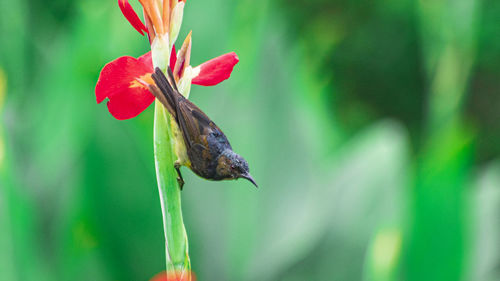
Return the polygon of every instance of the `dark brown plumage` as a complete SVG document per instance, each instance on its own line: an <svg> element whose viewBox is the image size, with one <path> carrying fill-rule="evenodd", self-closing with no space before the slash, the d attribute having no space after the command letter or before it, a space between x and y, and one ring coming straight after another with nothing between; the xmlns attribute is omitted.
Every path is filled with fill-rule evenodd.
<svg viewBox="0 0 500 281"><path fill-rule="evenodd" d="M179 181L182 189L183 181L179 169L180 165L185 165L198 175L203 178L211 180L219 180L244 178L250 181L257 187L257 185L249 173L248 165L245 159L234 152L229 142L224 134L216 124L199 108L179 93L174 80L170 69L168 68L169 80L159 68L156 68L154 74L152 75L155 85L149 85L150 90L157 99L161 102L176 121L181 132L187 155L190 161L184 161L176 162L176 168L179 175Z"/></svg>

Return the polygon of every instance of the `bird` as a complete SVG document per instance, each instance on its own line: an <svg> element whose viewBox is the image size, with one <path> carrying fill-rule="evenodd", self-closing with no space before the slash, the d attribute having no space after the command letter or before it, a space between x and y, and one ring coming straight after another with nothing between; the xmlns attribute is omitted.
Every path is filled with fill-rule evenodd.
<svg viewBox="0 0 500 281"><path fill-rule="evenodd" d="M168 79L160 68L156 67L152 76L154 83L149 83L148 86L150 91L163 105L172 116L178 126L181 134L174 132L174 136L176 140L176 151L179 158L175 161L174 166L177 172L178 176L177 180L181 189L184 187L184 181L180 169L181 166L186 166L199 176L205 179L217 181L243 178L249 181L256 187L259 187L250 174L248 163L242 156L234 152L227 138L220 128L199 108L181 94L179 92L174 78L171 69L167 67Z"/></svg>

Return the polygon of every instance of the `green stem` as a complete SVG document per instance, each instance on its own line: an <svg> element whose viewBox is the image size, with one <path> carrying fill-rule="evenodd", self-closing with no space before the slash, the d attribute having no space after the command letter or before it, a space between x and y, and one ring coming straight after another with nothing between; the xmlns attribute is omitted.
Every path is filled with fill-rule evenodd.
<svg viewBox="0 0 500 281"><path fill-rule="evenodd" d="M158 186L161 204L163 219L166 249L167 272L189 273L190 269L190 261L188 251L188 241L183 219L181 205L181 191L177 181L177 174L174 167L174 162L176 158L173 147L172 135L170 123L170 116L160 102L156 101L155 106L154 137L154 152Z"/></svg>

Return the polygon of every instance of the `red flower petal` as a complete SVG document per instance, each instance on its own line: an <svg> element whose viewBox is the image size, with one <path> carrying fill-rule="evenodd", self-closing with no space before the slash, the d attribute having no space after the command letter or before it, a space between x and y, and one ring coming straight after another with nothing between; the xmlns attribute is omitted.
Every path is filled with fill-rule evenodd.
<svg viewBox="0 0 500 281"><path fill-rule="evenodd" d="M193 78L192 83L195 84L205 86L212 86L217 84L229 78L234 67L239 61L238 57L235 52L231 52L208 61L204 63L199 66L200 70L199 74Z"/></svg>
<svg viewBox="0 0 500 281"><path fill-rule="evenodd" d="M134 28L142 35L144 35L144 32L148 33L148 31L144 25L143 23L135 12L132 7L129 3L128 0L118 0L118 2L120 9L125 17Z"/></svg>
<svg viewBox="0 0 500 281"><path fill-rule="evenodd" d="M175 45L173 45L171 53L170 62L170 68L173 69L174 69L175 66L177 61L177 57Z"/></svg>
<svg viewBox="0 0 500 281"><path fill-rule="evenodd" d="M97 103L101 103L104 99L109 98L108 110L115 118L121 120L133 118L143 111L153 102L155 98L149 91L147 87L140 83L137 79L148 81L152 72L152 65L147 65L134 57L125 56L117 59L107 64L102 70L95 89ZM140 58L145 59L147 54Z"/></svg>
<svg viewBox="0 0 500 281"><path fill-rule="evenodd" d="M134 118L150 106L156 98L146 89L138 89L138 90L120 94L109 100L107 104L108 110L112 116L119 120L124 120Z"/></svg>
<svg viewBox="0 0 500 281"><path fill-rule="evenodd" d="M154 71L154 69L152 60L152 56L151 51L148 52L138 58L138 60L146 66L150 68L150 71L148 72L153 73Z"/></svg>

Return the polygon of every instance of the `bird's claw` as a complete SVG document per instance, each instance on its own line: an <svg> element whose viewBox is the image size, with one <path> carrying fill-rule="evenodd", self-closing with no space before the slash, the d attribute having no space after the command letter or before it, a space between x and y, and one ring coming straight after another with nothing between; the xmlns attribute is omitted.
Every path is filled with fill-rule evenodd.
<svg viewBox="0 0 500 281"><path fill-rule="evenodd" d="M177 177L177 181L179 185L181 191L182 189L183 191L184 181L182 178L183 177Z"/></svg>
<svg viewBox="0 0 500 281"><path fill-rule="evenodd" d="M174 164L174 167L177 172L178 175L177 180L180 190L182 190L184 185L184 181L181 174L180 170L180 166L181 166L179 162L177 160Z"/></svg>

